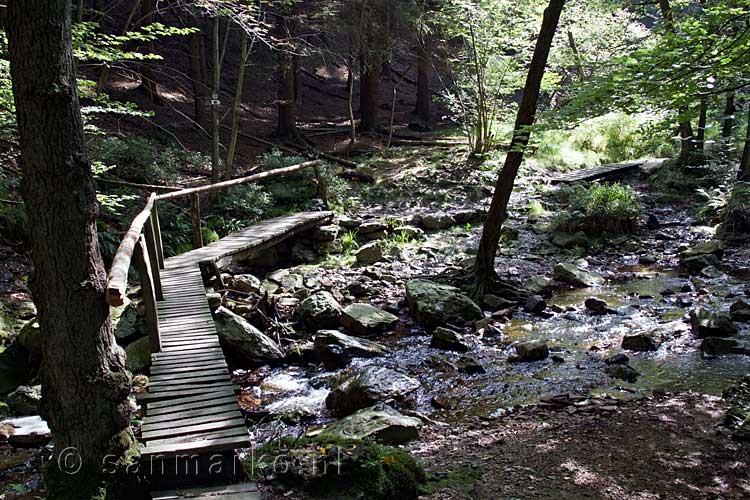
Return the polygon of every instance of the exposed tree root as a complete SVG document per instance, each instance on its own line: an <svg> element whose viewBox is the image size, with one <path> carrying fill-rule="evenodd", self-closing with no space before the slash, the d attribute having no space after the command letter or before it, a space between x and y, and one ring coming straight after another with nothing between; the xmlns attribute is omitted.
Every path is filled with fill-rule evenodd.
<svg viewBox="0 0 750 500"><path fill-rule="evenodd" d="M483 302L484 296L489 294L497 296L513 302L522 303L532 294L518 283L511 280L502 278L495 273L486 279L478 279L473 268L459 269L445 272L443 274L425 277L437 282L454 286L460 288L479 304Z"/></svg>

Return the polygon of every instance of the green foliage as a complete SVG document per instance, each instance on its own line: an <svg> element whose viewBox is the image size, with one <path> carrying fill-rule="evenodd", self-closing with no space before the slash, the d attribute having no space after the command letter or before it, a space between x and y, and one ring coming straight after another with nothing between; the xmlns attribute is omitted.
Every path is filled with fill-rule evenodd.
<svg viewBox="0 0 750 500"><path fill-rule="evenodd" d="M357 231L347 231L341 235L342 249L342 253L346 256L352 255L356 250L359 246L357 239Z"/></svg>
<svg viewBox="0 0 750 500"><path fill-rule="evenodd" d="M109 230L109 227L104 223L100 221L97 221L97 238L100 252L105 263L111 263L117 251L122 237L117 233Z"/></svg>
<svg viewBox="0 0 750 500"><path fill-rule="evenodd" d="M217 242L220 238L216 231L208 227L202 227L201 232L203 244L206 245Z"/></svg>
<svg viewBox="0 0 750 500"><path fill-rule="evenodd" d="M261 186L252 184L236 186L222 192L212 205L212 215L208 218L207 226L218 233L222 237L242 229L268 216L273 207L273 197Z"/></svg>
<svg viewBox="0 0 750 500"><path fill-rule="evenodd" d="M642 213L642 206L638 198L638 194L628 186L615 183L611 184L594 184L589 187L576 185L561 192L559 196L568 207L567 211L559 215L555 222L555 228L562 231L569 232L581 231L591 236L599 236L603 234L608 234L612 235L630 233L635 230Z"/></svg>
<svg viewBox="0 0 750 500"><path fill-rule="evenodd" d="M150 184L162 184L175 180L178 168L201 168L210 161L199 154L185 151L151 138L140 136L130 136L125 138L113 137L102 138L94 142L90 149L91 157L110 173L130 182Z"/></svg>
<svg viewBox="0 0 750 500"><path fill-rule="evenodd" d="M265 153L260 157L262 162L269 170L273 170L286 167L305 162L306 158L299 156L289 156L277 149L274 149Z"/></svg>
<svg viewBox="0 0 750 500"><path fill-rule="evenodd" d="M317 436L294 439L286 437L265 445L256 451L253 462L248 461L246 465L253 477L273 475L288 484L299 486L303 481L311 494L326 498L381 500L417 498L419 487L426 479L424 471L412 456L401 450L371 442L346 439L331 435L322 434Z"/></svg>
<svg viewBox="0 0 750 500"><path fill-rule="evenodd" d="M737 182L732 190L728 201L721 211L720 216L722 221L719 231L721 237L728 240L743 241L750 239L750 182Z"/></svg>
<svg viewBox="0 0 750 500"><path fill-rule="evenodd" d="M193 236L192 235L192 225L190 217L186 210L175 203L170 202L160 203L159 210L160 225L162 232L162 242L165 256L169 257L183 253L192 249Z"/></svg>

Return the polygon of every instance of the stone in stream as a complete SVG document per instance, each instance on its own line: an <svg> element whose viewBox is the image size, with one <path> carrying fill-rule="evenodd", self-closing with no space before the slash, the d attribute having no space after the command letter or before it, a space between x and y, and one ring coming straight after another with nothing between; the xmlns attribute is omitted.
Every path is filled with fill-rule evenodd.
<svg viewBox="0 0 750 500"><path fill-rule="evenodd" d="M558 281L568 284L577 288L586 288L601 285L604 280L599 276L584 270L571 263L561 263L555 264L553 277Z"/></svg>
<svg viewBox="0 0 750 500"><path fill-rule="evenodd" d="M653 335L641 333L630 335L625 335L622 340L621 347L626 350L642 352L656 351L659 347L659 343Z"/></svg>
<svg viewBox="0 0 750 500"><path fill-rule="evenodd" d="M299 318L306 327L313 330L335 328L339 325L342 312L341 306L329 292L325 291L320 291L304 299L300 304L298 312Z"/></svg>
<svg viewBox="0 0 750 500"><path fill-rule="evenodd" d="M605 359L604 361L606 365L617 365L615 364L624 365L629 365L629 358L625 354L619 353Z"/></svg>
<svg viewBox="0 0 750 500"><path fill-rule="evenodd" d="M515 345L516 355L508 359L509 362L530 362L544 360L549 356L549 351L547 343L541 340L533 340L529 341L523 341Z"/></svg>
<svg viewBox="0 0 750 500"><path fill-rule="evenodd" d="M151 355L150 342L148 337L143 337L132 342L125 347L125 365L127 370L133 372L137 372L145 370L151 363Z"/></svg>
<svg viewBox="0 0 750 500"><path fill-rule="evenodd" d="M486 373L486 370L477 360L470 356L462 356L456 361L455 368L460 372L469 375L482 374Z"/></svg>
<svg viewBox="0 0 750 500"><path fill-rule="evenodd" d="M700 349L704 354L711 355L738 354L750 354L750 350L744 347L735 339L716 337L707 337L701 342Z"/></svg>
<svg viewBox="0 0 750 500"><path fill-rule="evenodd" d="M406 283L406 300L410 311L417 321L429 330L433 330L439 326L452 325L461 326L468 322L479 320L483 318L482 310L467 296L458 288L421 279L415 279Z"/></svg>
<svg viewBox="0 0 750 500"><path fill-rule="evenodd" d="M315 353L319 361L323 363L326 369L331 370L345 367L354 358L371 358L385 355L390 351L381 344L364 339L350 336L336 330L321 330L317 332L314 341L314 347Z"/></svg>
<svg viewBox="0 0 750 500"><path fill-rule="evenodd" d="M384 243L381 241L373 241L362 246L355 252L355 256L358 263L363 264L371 264L379 261L383 259L385 247Z"/></svg>
<svg viewBox="0 0 750 500"><path fill-rule="evenodd" d="M526 312L535 314L539 314L545 311L547 307L546 301L544 299L541 295L532 295L527 298L524 308Z"/></svg>
<svg viewBox="0 0 750 500"><path fill-rule="evenodd" d="M512 301L506 299L492 294L485 294L483 297L483 304L493 310L507 309L513 307L517 304Z"/></svg>
<svg viewBox="0 0 750 500"><path fill-rule="evenodd" d="M624 364L610 364L606 366L605 371L610 378L615 378L623 380L632 383L636 381L639 375L638 372L628 365Z"/></svg>
<svg viewBox="0 0 750 500"><path fill-rule="evenodd" d="M244 293L261 294L261 280L251 274L242 274L230 277L225 281L228 288Z"/></svg>
<svg viewBox="0 0 750 500"><path fill-rule="evenodd" d="M215 292L207 292L206 295L207 301L210 309L213 311L217 308L222 305L222 294Z"/></svg>
<svg viewBox="0 0 750 500"><path fill-rule="evenodd" d="M730 306L730 314L731 318L735 321L742 322L750 322L750 304L742 300L738 300Z"/></svg>
<svg viewBox="0 0 750 500"><path fill-rule="evenodd" d="M39 414L39 408L41 401L41 384L34 386L20 386L6 397L6 402L9 408L15 413L22 416L35 415Z"/></svg>
<svg viewBox="0 0 750 500"><path fill-rule="evenodd" d="M397 445L406 443L419 437L419 429L423 425L420 419L403 415L385 404L380 403L371 407L361 409L352 414L325 426L321 431L327 434L331 434L346 439L361 440L370 439L383 444Z"/></svg>
<svg viewBox="0 0 750 500"><path fill-rule="evenodd" d="M419 381L413 378L391 369L375 366L367 366L357 373L352 374L330 392L326 399L326 407L338 416L349 415L360 409L368 407L378 402L393 399L400 401L420 387Z"/></svg>
<svg viewBox="0 0 750 500"><path fill-rule="evenodd" d="M456 220L451 214L445 213L424 214L420 219L420 223L421 227L427 230L441 230L449 228L456 225Z"/></svg>
<svg viewBox="0 0 750 500"><path fill-rule="evenodd" d="M39 416L27 416L16 418L0 421L0 437L5 436L9 444L18 447L39 447L44 446L49 443L52 437L51 432L46 422Z"/></svg>
<svg viewBox="0 0 750 500"><path fill-rule="evenodd" d="M374 284L374 280L367 276L362 275L357 277L353 282L349 283L345 290L354 297L363 297L369 295L372 291Z"/></svg>
<svg viewBox="0 0 750 500"><path fill-rule="evenodd" d="M584 305L589 312L596 315L601 315L616 312L609 308L607 303L605 301L595 297L590 297L585 300Z"/></svg>
<svg viewBox="0 0 750 500"><path fill-rule="evenodd" d="M699 338L712 337L729 337L737 334L738 330L729 315L722 313L716 313L700 307L690 311L690 317L693 335Z"/></svg>
<svg viewBox="0 0 750 500"><path fill-rule="evenodd" d="M701 255L714 255L720 260L724 254L724 244L717 240L710 240L705 242L700 243L680 252L679 253L680 260Z"/></svg>
<svg viewBox="0 0 750 500"><path fill-rule="evenodd" d="M552 281L548 278L540 276L536 276L528 279L524 284L524 288L533 294L540 295L546 298L551 297L552 293Z"/></svg>
<svg viewBox="0 0 750 500"><path fill-rule="evenodd" d="M590 243L585 233L581 231L573 234L562 232L554 232L549 241L554 245L563 249L584 248L588 247Z"/></svg>
<svg viewBox="0 0 750 500"><path fill-rule="evenodd" d="M432 335L430 346L435 348L460 352L467 352L471 346L466 336L453 330L442 327L437 327Z"/></svg>
<svg viewBox="0 0 750 500"><path fill-rule="evenodd" d="M681 265L691 274L698 274L708 267L712 267L716 268L721 265L721 261L714 254L708 254L706 255L698 255L682 259L681 260Z"/></svg>
<svg viewBox="0 0 750 500"><path fill-rule="evenodd" d="M384 333L395 325L398 321L398 317L383 310L369 304L359 303L354 303L345 308L341 317L341 324L347 330L355 334L363 336L372 336Z"/></svg>
<svg viewBox="0 0 750 500"><path fill-rule="evenodd" d="M255 364L263 364L279 360L283 357L283 353L275 342L256 328L242 317L235 314L223 307L219 307L214 314L214 319L220 340L227 348L245 361Z"/></svg>

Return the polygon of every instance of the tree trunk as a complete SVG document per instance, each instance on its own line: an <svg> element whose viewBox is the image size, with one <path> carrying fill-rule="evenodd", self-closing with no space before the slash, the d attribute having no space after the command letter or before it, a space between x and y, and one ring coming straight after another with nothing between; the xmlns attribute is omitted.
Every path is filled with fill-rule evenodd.
<svg viewBox="0 0 750 500"><path fill-rule="evenodd" d="M204 36L202 32L192 33L188 37L190 54L190 76L193 90L194 102L194 119L201 127L208 128L209 124L208 99L208 74L204 41Z"/></svg>
<svg viewBox="0 0 750 500"><path fill-rule="evenodd" d="M295 74L294 54L283 48L278 51L277 72L278 79L277 100L277 135L283 139L299 140L299 133L297 129L297 112L296 101L297 81ZM281 39L293 37L292 29L293 24L287 21L286 16L279 15L276 26L277 36Z"/></svg>
<svg viewBox="0 0 750 500"><path fill-rule="evenodd" d="M705 134L707 122L707 109L708 103L707 98L703 97L700 104L698 127L695 146L696 152L696 156L702 160L703 158L705 147Z"/></svg>
<svg viewBox="0 0 750 500"><path fill-rule="evenodd" d="M528 72L509 150L496 184L491 203L483 229L474 269L475 277L473 297L480 302L489 286L497 277L494 264L502 226L507 217L506 212L516 177L529 141L530 127L534 122L541 84L550 50L565 0L551 0L544 12L542 24Z"/></svg>
<svg viewBox="0 0 750 500"><path fill-rule="evenodd" d="M230 143L228 147L224 178L226 180L231 180L232 176L234 158L236 149L239 124L239 114L241 106L244 86L245 74L248 52L248 33L244 28L240 27L241 31L241 48L240 61L237 76L237 83L234 102L232 110Z"/></svg>
<svg viewBox="0 0 750 500"><path fill-rule="evenodd" d="M415 113L420 119L429 124L430 120L430 105L431 99L429 87L430 73L430 62L427 50L424 45L424 41L420 39L417 49L417 69L416 102Z"/></svg>
<svg viewBox="0 0 750 500"><path fill-rule="evenodd" d="M142 84L153 104L161 106L163 103L159 95L156 80L151 67L152 62L147 62L142 65ZM154 5L153 0L142 0L142 19L141 26L145 28L153 24ZM153 41L149 41L147 45L146 54L155 54L155 46Z"/></svg>
<svg viewBox="0 0 750 500"><path fill-rule="evenodd" d="M690 119L682 117L679 121L680 151L678 158L678 165L685 166L691 164L694 160L695 143L694 142L694 135ZM687 114L687 108L680 109L680 115L683 116Z"/></svg>
<svg viewBox="0 0 750 500"><path fill-rule="evenodd" d="M579 81L583 82L585 78L585 74L584 70L581 56L576 44L574 34L572 29L568 29L567 34L569 45L574 56L575 63L576 69L579 79Z"/></svg>
<svg viewBox="0 0 750 500"><path fill-rule="evenodd" d="M743 152L737 179L739 181L750 182L750 105L748 105L748 115L747 128Z"/></svg>
<svg viewBox="0 0 750 500"><path fill-rule="evenodd" d="M213 58L213 74L211 104L212 114L212 183L218 183L220 179L220 125L219 120L221 65L219 33L220 29L220 19L218 15L213 18L212 50Z"/></svg>
<svg viewBox="0 0 750 500"><path fill-rule="evenodd" d="M736 111L735 104L735 96L734 92L727 92L726 101L722 126L722 139L726 142L730 141L734 122L734 115Z"/></svg>
<svg viewBox="0 0 750 500"><path fill-rule="evenodd" d="M362 72L360 86L360 109L361 117L360 130L363 132L374 132L379 126L379 100L382 62L382 55L377 51L364 57L364 65Z"/></svg>
<svg viewBox="0 0 750 500"><path fill-rule="evenodd" d="M110 66L105 63L98 80L96 90L98 96L104 89L109 80ZM130 29L131 25L140 5L140 0L135 0L123 28L122 33L123 36L127 34Z"/></svg>
<svg viewBox="0 0 750 500"><path fill-rule="evenodd" d="M40 321L43 357L41 371L43 399L41 411L53 432L56 454L73 448L84 471L75 475L61 474L54 459L47 470L51 498L58 498L64 488L65 498L91 498L100 485L102 460L108 453L119 457L132 442L128 418L129 373L125 370L122 352L116 345L104 292L106 277L98 246L95 222L97 213L96 190L86 152L74 71L71 43L71 0L10 0L8 7L8 34L12 78L23 163L22 191L28 216L34 270L30 283Z"/></svg>

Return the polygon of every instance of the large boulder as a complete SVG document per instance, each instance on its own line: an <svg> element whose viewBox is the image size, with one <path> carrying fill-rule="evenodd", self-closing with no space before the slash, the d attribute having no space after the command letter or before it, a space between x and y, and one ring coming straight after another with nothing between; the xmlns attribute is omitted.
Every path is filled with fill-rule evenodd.
<svg viewBox="0 0 750 500"><path fill-rule="evenodd" d="M372 336L384 333L395 325L398 321L398 317L383 310L369 304L359 303L354 303L345 308L341 317L341 323L345 329L357 335L366 336Z"/></svg>
<svg viewBox="0 0 750 500"><path fill-rule="evenodd" d="M317 332L314 341L314 347L317 358L323 363L326 368L330 370L344 367L354 358L371 358L387 354L388 350L381 344L364 339L350 336L336 330L321 330Z"/></svg>
<svg viewBox="0 0 750 500"><path fill-rule="evenodd" d="M414 417L404 416L387 405L381 403L371 407L362 409L353 414L327 425L322 431L345 439L361 440L370 439L380 443L396 445L405 443L418 438L422 421Z"/></svg>
<svg viewBox="0 0 750 500"><path fill-rule="evenodd" d="M34 318L24 325L17 337L17 342L29 352L33 358L41 359L42 353L42 342L40 325L37 318Z"/></svg>
<svg viewBox="0 0 750 500"><path fill-rule="evenodd" d="M561 263L555 264L553 277L558 281L565 283L577 288L586 288L601 285L604 280L599 276L580 268L573 263Z"/></svg>
<svg viewBox="0 0 750 500"><path fill-rule="evenodd" d="M326 407L339 417L351 414L360 409L368 407L380 401L395 400L403 400L406 396L415 391L420 387L419 381L413 378L391 369L375 366L369 366L345 379L341 384L330 392L326 399Z"/></svg>
<svg viewBox="0 0 750 500"><path fill-rule="evenodd" d="M22 416L39 414L39 408L41 401L41 385L35 386L21 386L7 396L6 402L9 408L17 414Z"/></svg>
<svg viewBox="0 0 750 500"><path fill-rule="evenodd" d="M223 307L219 307L214 314L214 319L221 342L238 356L251 363L263 364L281 359L283 354L277 344L270 338L264 334L243 318Z"/></svg>
<svg viewBox="0 0 750 500"><path fill-rule="evenodd" d="M311 235L311 239L318 242L330 242L334 241L337 237L339 232L339 225L327 225L325 226L321 226L314 230Z"/></svg>
<svg viewBox="0 0 750 500"><path fill-rule="evenodd" d="M130 299L126 298L123 305L115 307L110 307L110 318L114 329L115 337L119 340L125 340L139 333L137 325L138 321L137 307Z"/></svg>
<svg viewBox="0 0 750 500"><path fill-rule="evenodd" d="M707 337L701 342L700 349L704 354L711 355L738 354L747 354L748 350L735 339L716 337Z"/></svg>
<svg viewBox="0 0 750 500"><path fill-rule="evenodd" d="M451 214L445 213L433 213L424 215L421 217L420 222L421 227L428 230L440 230L450 228L456 224L456 220Z"/></svg>
<svg viewBox="0 0 750 500"><path fill-rule="evenodd" d="M342 309L340 305L332 295L326 291L320 291L303 300L300 305L298 313L301 321L307 328L314 329L324 329L335 328L339 325Z"/></svg>
<svg viewBox="0 0 750 500"><path fill-rule="evenodd" d="M371 264L379 261L383 259L385 248L383 241L373 241L362 246L355 252L355 256L358 263L363 264Z"/></svg>
<svg viewBox="0 0 750 500"><path fill-rule="evenodd" d="M690 311L690 317L693 335L699 338L714 337L729 337L737 334L738 330L729 315L722 313L716 313L700 307Z"/></svg>
<svg viewBox="0 0 750 500"><path fill-rule="evenodd" d="M654 351L658 350L659 346L659 342L654 335L643 333L638 333L631 335L625 335L622 340L621 347L626 350L643 352Z"/></svg>
<svg viewBox="0 0 750 500"><path fill-rule="evenodd" d="M742 300L738 300L730 306L730 314L731 318L735 321L742 322L750 322L750 304Z"/></svg>
<svg viewBox="0 0 750 500"><path fill-rule="evenodd" d="M579 230L579 232L572 234L564 232L554 232L550 239L552 244L558 247L566 249L580 248L584 248L588 247L590 243L585 233Z"/></svg>
<svg viewBox="0 0 750 500"><path fill-rule="evenodd" d="M482 312L478 305L456 287L436 283L421 279L417 279L407 282L406 287L406 298L409 309L417 321L428 329L433 330L439 326L452 325L460 326L468 322L475 321L483 318Z"/></svg>
<svg viewBox="0 0 750 500"><path fill-rule="evenodd" d="M707 267L719 267L724 253L724 248L722 242L715 240L709 240L682 251L679 254L680 263L690 274L697 274Z"/></svg>
<svg viewBox="0 0 750 500"><path fill-rule="evenodd" d="M230 289L245 293L260 294L262 293L261 280L253 275L251 274L240 274L227 279L227 285Z"/></svg>
<svg viewBox="0 0 750 500"><path fill-rule="evenodd" d="M605 371L609 377L614 378L620 379L628 382L633 383L638 379L639 373L634 369L630 366L626 364L610 364L605 367Z"/></svg>
<svg viewBox="0 0 750 500"><path fill-rule="evenodd" d="M151 354L150 341L148 337L142 337L129 344L125 347L126 365L127 370L134 372L141 372L150 366L151 362Z"/></svg>

